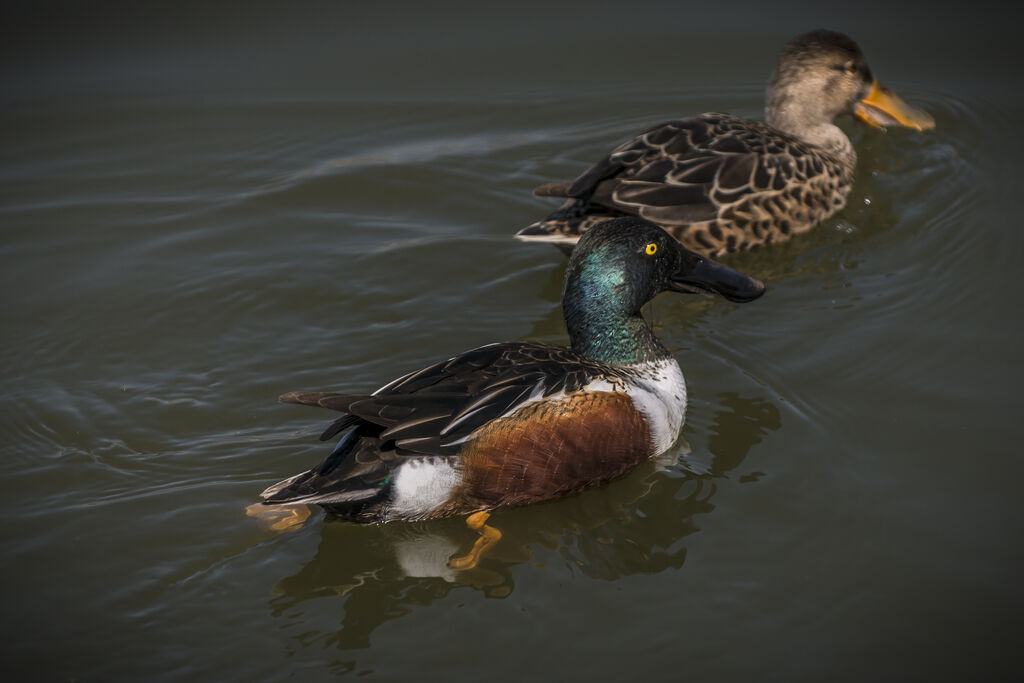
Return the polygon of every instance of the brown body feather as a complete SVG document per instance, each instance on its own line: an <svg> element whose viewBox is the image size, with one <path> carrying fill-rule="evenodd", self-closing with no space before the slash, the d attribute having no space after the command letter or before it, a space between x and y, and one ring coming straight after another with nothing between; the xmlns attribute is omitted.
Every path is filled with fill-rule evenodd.
<svg viewBox="0 0 1024 683"><path fill-rule="evenodd" d="M649 426L628 395L614 392L578 392L561 399L536 402L525 406L510 416L492 421L477 433L461 454L463 481L453 494L445 510L446 514L457 514L509 505L526 505L582 490L610 480L654 455Z"/></svg>
<svg viewBox="0 0 1024 683"><path fill-rule="evenodd" d="M635 215L657 223L688 248L711 257L785 241L819 223L843 207L853 181L853 159L836 156L764 124L725 114L708 114L658 125L619 147L571 184L550 183L534 192L541 196L566 196L567 202L550 216L518 233L522 239L546 239L571 243L592 226L614 216Z"/></svg>

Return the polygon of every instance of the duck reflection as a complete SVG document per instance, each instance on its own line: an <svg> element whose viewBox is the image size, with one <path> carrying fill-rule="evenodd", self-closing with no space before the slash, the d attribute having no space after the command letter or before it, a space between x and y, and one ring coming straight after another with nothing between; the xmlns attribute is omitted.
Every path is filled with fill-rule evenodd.
<svg viewBox="0 0 1024 683"><path fill-rule="evenodd" d="M372 633L380 625L434 602L457 588L477 589L492 598L504 598L514 591L513 567L529 563L541 571L556 562L592 578L611 580L635 574L652 574L684 566L687 550L684 539L699 530L698 518L713 511L716 482L740 466L752 446L780 425L780 413L768 399L723 393L701 410L711 412L711 422L699 431L708 434L709 461L687 456L690 448L684 437L674 449L608 485L559 500L521 508L499 510L493 517L504 535L473 570L455 572L448 567L448 558L466 551L474 539L460 519L363 527L327 517L315 557L295 574L278 580L270 606L274 614L292 624L305 611L301 606L311 601L338 599L342 619L338 631L327 639L342 649L369 647Z"/></svg>

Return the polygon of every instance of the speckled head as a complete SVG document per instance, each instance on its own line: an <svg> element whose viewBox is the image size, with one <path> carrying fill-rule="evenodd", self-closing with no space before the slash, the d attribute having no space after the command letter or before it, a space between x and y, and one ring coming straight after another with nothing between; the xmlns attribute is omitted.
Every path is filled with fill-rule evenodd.
<svg viewBox="0 0 1024 683"><path fill-rule="evenodd" d="M770 125L796 135L814 131L815 126L828 124L844 113L856 114L859 119L874 126L897 125L922 130L934 128L934 120L926 113L908 104L875 80L865 57L857 43L842 33L820 29L796 37L783 48L769 86L765 118Z"/></svg>
<svg viewBox="0 0 1024 683"><path fill-rule="evenodd" d="M872 77L865 58L858 44L850 36L837 32L823 29L819 29L795 37L785 46L779 59L779 66L790 68L795 64L812 62L825 61L833 65L857 64L859 72L869 84Z"/></svg>
<svg viewBox="0 0 1024 683"><path fill-rule="evenodd" d="M585 232L573 250L566 271L563 295L563 309L573 348L579 353L601 361L622 364L642 362L665 356L667 352L653 336L640 313L642 306L663 291L715 293L735 302L746 302L761 296L766 288L762 283L686 249L661 228L643 219L628 217L605 221Z"/></svg>

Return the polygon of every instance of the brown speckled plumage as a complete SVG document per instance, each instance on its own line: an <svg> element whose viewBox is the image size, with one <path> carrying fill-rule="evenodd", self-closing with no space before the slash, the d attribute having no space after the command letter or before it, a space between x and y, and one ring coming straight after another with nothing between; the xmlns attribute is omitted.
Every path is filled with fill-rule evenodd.
<svg viewBox="0 0 1024 683"><path fill-rule="evenodd" d="M842 207L852 184L853 164L760 123L725 114L706 114L698 117L666 123L651 129L622 146L578 179L564 195L571 198L562 208L543 222L545 228L572 238L612 215L638 215L659 224L689 249L712 256L779 242L812 227Z"/></svg>
<svg viewBox="0 0 1024 683"><path fill-rule="evenodd" d="M550 216L520 231L516 237L571 246L585 230L612 216L637 215L660 225L688 248L711 257L785 241L815 226L843 207L851 188L856 155L848 138L832 121L842 113L852 113L874 125L897 124L923 129L933 126L931 119L884 90L888 105L900 106L898 113L865 104L881 90L856 44L846 36L828 31L817 31L795 38L783 51L769 88L765 124L728 114L710 113L657 125L617 148L571 183L548 183L537 188L536 195L565 197L567 201Z"/></svg>

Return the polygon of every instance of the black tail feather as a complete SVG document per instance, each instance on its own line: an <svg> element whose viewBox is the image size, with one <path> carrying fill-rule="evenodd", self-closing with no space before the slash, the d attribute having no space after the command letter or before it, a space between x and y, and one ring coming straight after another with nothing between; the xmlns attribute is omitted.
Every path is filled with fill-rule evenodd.
<svg viewBox="0 0 1024 683"><path fill-rule="evenodd" d="M322 441L326 441L343 431L359 423L361 418L351 415L344 415L330 424L318 438Z"/></svg>

